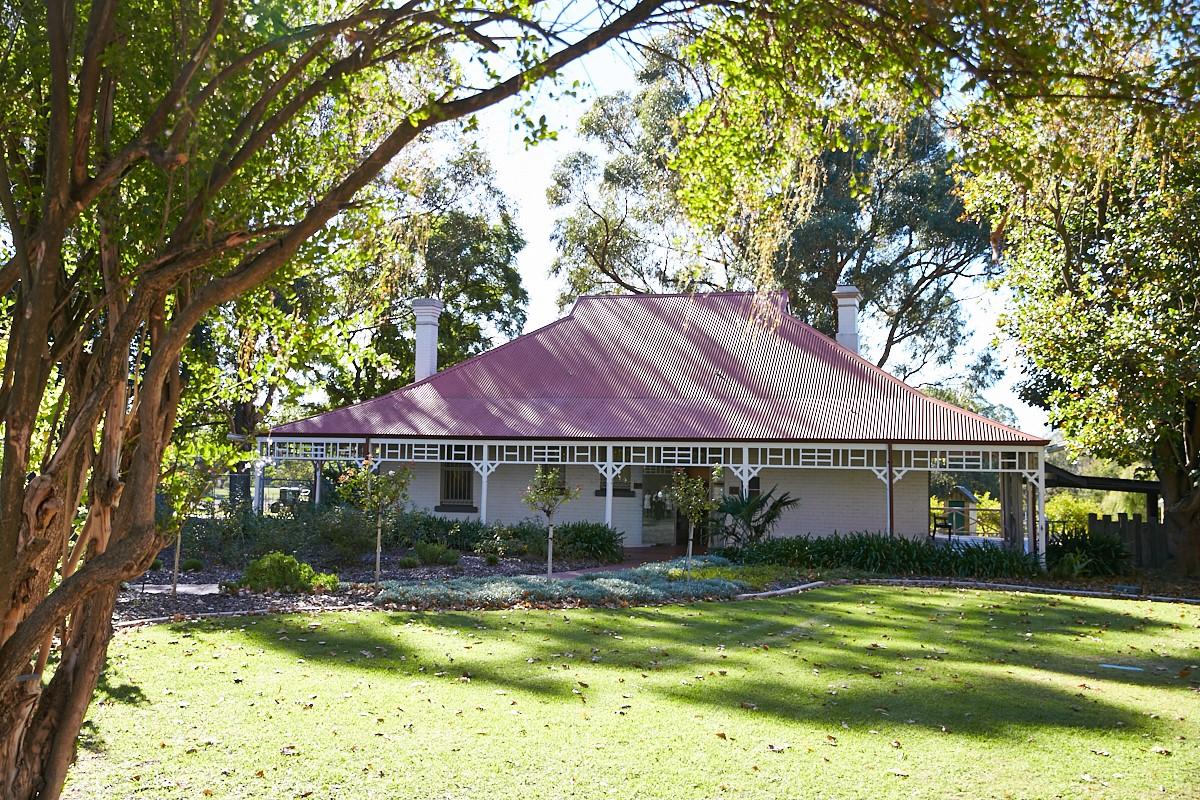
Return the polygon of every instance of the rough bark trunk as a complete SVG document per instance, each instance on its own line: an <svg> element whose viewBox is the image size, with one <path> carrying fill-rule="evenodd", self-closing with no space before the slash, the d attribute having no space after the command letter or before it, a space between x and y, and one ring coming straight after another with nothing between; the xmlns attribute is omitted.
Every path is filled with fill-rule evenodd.
<svg viewBox="0 0 1200 800"><path fill-rule="evenodd" d="M1185 575L1192 576L1200 574L1200 488L1194 485L1189 471L1179 465L1177 451L1168 440L1162 439L1156 448L1154 463L1159 480L1165 513L1164 518L1170 555L1174 558L1176 568Z"/></svg>

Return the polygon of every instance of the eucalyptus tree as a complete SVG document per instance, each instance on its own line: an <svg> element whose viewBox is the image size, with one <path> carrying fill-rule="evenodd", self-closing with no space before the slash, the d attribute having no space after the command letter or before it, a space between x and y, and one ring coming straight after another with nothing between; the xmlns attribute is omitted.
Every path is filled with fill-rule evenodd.
<svg viewBox="0 0 1200 800"><path fill-rule="evenodd" d="M891 143L870 142L850 125L843 132L848 146L823 149L812 164L813 195L808 203L796 205L776 232L760 230L754 219L756 209L732 209L716 231L693 223L678 195L683 178L671 168L682 133L680 120L702 100L705 83L672 59L672 50L663 46L640 72L637 93L620 92L598 98L579 121L578 134L601 153L582 148L559 161L547 194L551 204L564 210L553 231L559 253L551 271L567 279L563 301L591 291L646 292L749 288L767 285L788 290L794 310L818 329L834 334L833 290L840 283L856 284L872 317L882 321L875 361L906 376L929 364L947 364L966 336L959 300L964 286L991 275L986 226L966 218L954 192L953 159L938 121L927 113L914 118ZM763 237L777 245L765 253L755 252Z"/></svg>
<svg viewBox="0 0 1200 800"><path fill-rule="evenodd" d="M494 167L477 142L455 148L440 161L429 159L436 150L425 151L425 157L398 167L376 186L367 210L346 234L359 258L359 269L340 270L338 298L332 305L333 318L355 321L339 334L342 345L308 361L306 372L326 391L328 402L338 406L375 397L411 382L413 377L414 325L408 301L417 296L437 297L445 303L439 325L439 365L452 365L493 346L493 337L513 338L524 328L528 298L515 259L525 243L509 199L497 185Z"/></svg>
<svg viewBox="0 0 1200 800"><path fill-rule="evenodd" d="M818 149L830 138L827 108L862 123L874 112L850 114L839 104L848 85L870 102L904 93L925 104L951 80L966 75L980 97L1041 92L1048 74L1075 71L1079 4L1048 2L984 6L963 0L933 5L780 0L601 0L567 4L546 1L350 0L323 3L112 0L0 1L0 87L0 207L4 222L0 275L4 359L0 390L5 435L0 480L0 795L14 799L58 797L107 649L119 583L144 571L164 541L156 516L157 485L166 464L180 463L170 452L181 402L195 402L182 358L197 326L217 310L248 297L286 268L336 245L337 224L388 165L428 132L502 103L617 38L635 45L648 26L684 26L697 44L690 55L713 68L725 90L691 114L678 158L689 166L678 194L698 219L719 219L730 205L767 209L803 141ZM1196 80L1165 87L1152 77L1143 83L1089 83L1096 94L1190 103ZM548 119L523 117L530 141L551 133ZM1168 3L1142 3L1135 19L1155 18L1176 8ZM1181 26L1177 41L1195 35Z"/></svg>

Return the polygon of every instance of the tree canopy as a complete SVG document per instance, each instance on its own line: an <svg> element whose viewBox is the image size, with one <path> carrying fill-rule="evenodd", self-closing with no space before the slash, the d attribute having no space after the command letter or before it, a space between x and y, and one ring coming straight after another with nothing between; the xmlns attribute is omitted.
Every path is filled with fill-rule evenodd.
<svg viewBox="0 0 1200 800"><path fill-rule="evenodd" d="M598 0L592 3L332 0L326 3L116 0L24 2L0 0L0 81L7 102L0 104L0 275L4 444L0 481L0 795L18 800L58 796L107 648L117 587L146 569L165 538L156 509L160 479L191 441L175 431L181 410L202 409L214 375L196 337L218 336L256 353L274 321L308 315L303 277L344 254L350 275L361 267L343 235L360 203L394 161L421 146L429 133L506 102L616 39L641 47L652 29L680 30L689 42L684 63L704 63L715 89L689 113L675 162L683 181L677 194L693 218L714 227L751 209L767 230L793 199L796 168L830 145L844 146L847 124L871 142L950 89L997 104L1062 92L1055 79L1070 79L1077 95L1191 119L1197 86L1194 15L1188 5L1163 0L1098 7L1072 2L847 3L830 0ZM1153 57L1139 71L1095 70L1077 52L1083 42L1123 55L1128 28L1158 43ZM518 125L531 143L549 134L549 122L518 101Z"/></svg>
<svg viewBox="0 0 1200 800"><path fill-rule="evenodd" d="M1001 326L1016 341L1033 377L1028 394L1044 404L1068 441L1093 455L1127 465L1150 462L1160 480L1175 551L1187 571L1200 570L1200 288L1196 268L1200 256L1200 160L1193 145L1198 127L1183 114L1151 120L1125 105L1073 103L1067 116L1039 101L1021 104L967 141L981 167L963 180L971 210L991 218L998 229L997 248L1013 298Z"/></svg>

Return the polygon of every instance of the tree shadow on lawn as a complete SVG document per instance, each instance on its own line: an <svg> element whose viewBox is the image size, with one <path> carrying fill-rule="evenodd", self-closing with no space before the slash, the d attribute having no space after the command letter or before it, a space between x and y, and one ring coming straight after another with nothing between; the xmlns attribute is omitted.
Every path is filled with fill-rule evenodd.
<svg viewBox="0 0 1200 800"><path fill-rule="evenodd" d="M979 663L1033 668L1081 678L1092 677L1134 685L1189 689L1176 675L1195 655L1183 641L1170 650L1141 648L1127 653L1128 643L1108 645L1103 638L1127 634L1184 636L1181 625L1139 615L1136 611L1109 612L1076 600L1026 595L1008 596L1001 602L990 602L969 592L930 594L927 601L890 596L885 603L871 601L883 598L882 592L846 595L842 589L818 590L793 598L721 604L719 616L696 615L658 633L679 645L708 644L761 644L781 635L814 642L839 641L841 646L875 656L888 652L916 658L929 657L966 666ZM625 613L651 623L660 622L671 607L632 609ZM1094 655L1078 652L1089 636L1104 650ZM1099 670L1101 662L1141 667L1143 671ZM702 612L715 607L710 603L693 606Z"/></svg>
<svg viewBox="0 0 1200 800"><path fill-rule="evenodd" d="M1083 602L1035 596L978 596L970 592L896 597L895 591L837 589L781 600L573 611L386 613L355 623L353 617L280 617L243 627L243 633L264 649L283 650L315 664L425 678L469 676L473 681L574 702L571 669L592 669L633 680L648 672L693 680L693 686L654 686L653 691L673 701L734 710L748 702L760 712L792 721L905 722L980 736L1026 727L1154 731L1161 725L1078 684L1057 687L1033 681L1020 674L1026 668L1087 680L1099 680L1097 666L1111 656L1082 654L1080 636L1103 630L1152 635L1183 630L1177 624L1098 608ZM1154 652L1145 672L1103 671L1102 680L1190 693L1190 686L1173 672L1149 667L1190 657L1183 644L1176 653ZM404 635L409 624L447 637L444 641ZM316 631L307 627L314 618L322 623ZM506 652L489 656L489 646ZM724 668L730 678L713 678Z"/></svg>
<svg viewBox="0 0 1200 800"><path fill-rule="evenodd" d="M453 680L461 677L550 696L571 697L570 685L555 678L527 677L516 679L510 673L511 663L476 657L468 653L450 652L450 648L433 648L414 644L403 630L409 622L422 627L477 631L479 621L467 615L454 620L443 615L397 614L381 611L389 627L354 620L354 616L318 617L291 615L258 620L256 625L238 625L237 630L249 643L269 650L286 652L311 664L329 668L358 670L399 678L425 679L442 678ZM216 621L201 628L190 626L179 629L208 633L231 630L231 624ZM455 637L445 643L460 651L469 639ZM317 628L308 627L314 619L322 624Z"/></svg>
<svg viewBox="0 0 1200 800"><path fill-rule="evenodd" d="M92 701L94 705L103 705L117 703L136 706L144 706L149 700L139 685L129 683L118 684L113 682L110 674L114 664L108 664L100 674ZM106 748L106 744L95 722L89 718L82 722L78 739L79 746L85 750L94 753L102 753Z"/></svg>

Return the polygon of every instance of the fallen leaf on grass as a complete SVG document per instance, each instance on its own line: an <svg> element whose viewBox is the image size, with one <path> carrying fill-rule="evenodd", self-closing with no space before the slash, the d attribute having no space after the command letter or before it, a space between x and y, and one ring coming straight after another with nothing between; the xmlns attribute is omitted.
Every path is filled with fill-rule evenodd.
<svg viewBox="0 0 1200 800"><path fill-rule="evenodd" d="M781 753L785 751L791 747L786 743L778 745L772 743L767 745L767 749L772 752L777 753Z"/></svg>
<svg viewBox="0 0 1200 800"><path fill-rule="evenodd" d="M723 731L717 731L715 734L717 738L724 740L728 740L727 734Z"/></svg>

